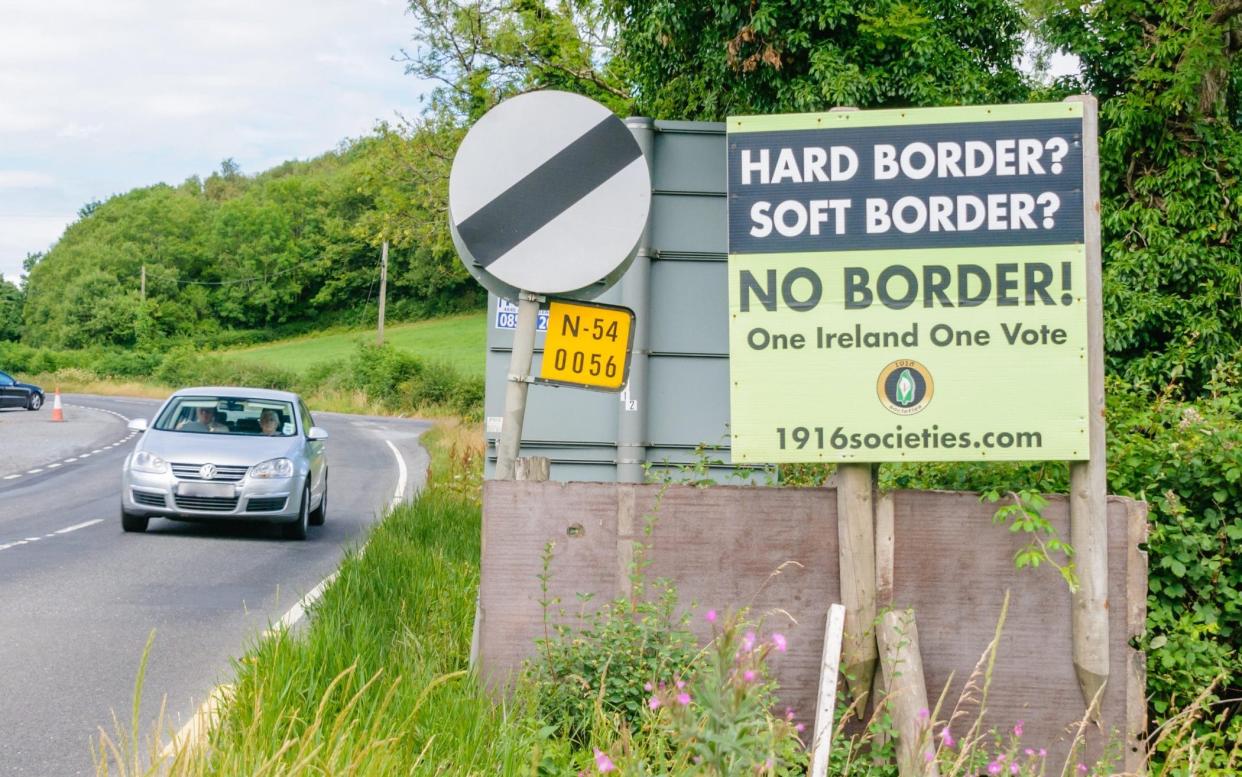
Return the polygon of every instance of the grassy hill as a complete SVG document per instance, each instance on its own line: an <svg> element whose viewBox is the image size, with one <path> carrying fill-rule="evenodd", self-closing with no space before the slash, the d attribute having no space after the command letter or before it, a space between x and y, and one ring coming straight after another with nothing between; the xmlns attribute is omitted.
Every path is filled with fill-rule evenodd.
<svg viewBox="0 0 1242 777"><path fill-rule="evenodd" d="M385 328L385 341L395 347L431 361L446 361L464 375L482 378L485 369L486 315L482 312L391 326ZM218 355L230 360L272 366L298 373L304 372L314 364L350 357L359 342L375 343L375 330L369 329L313 335L261 345L220 351Z"/></svg>

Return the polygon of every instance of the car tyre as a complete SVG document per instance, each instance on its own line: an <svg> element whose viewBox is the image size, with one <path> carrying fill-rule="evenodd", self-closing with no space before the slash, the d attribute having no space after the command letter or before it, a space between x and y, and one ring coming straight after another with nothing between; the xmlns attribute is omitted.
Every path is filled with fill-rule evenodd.
<svg viewBox="0 0 1242 777"><path fill-rule="evenodd" d="M27 409L30 411L37 411L43 406L43 397L38 394L32 394L27 403Z"/></svg>
<svg viewBox="0 0 1242 777"><path fill-rule="evenodd" d="M322 526L326 518L326 509L328 501L328 479L326 470L324 476L323 492L319 506L309 514L309 525L316 526Z"/></svg>
<svg viewBox="0 0 1242 777"><path fill-rule="evenodd" d="M309 518L310 491L308 482L303 488L298 517L294 522L281 525L283 538L295 540L306 540Z"/></svg>
<svg viewBox="0 0 1242 777"><path fill-rule="evenodd" d="M142 533L146 532L149 522L149 517L130 513L122 509L121 514L122 527L124 532L138 533Z"/></svg>

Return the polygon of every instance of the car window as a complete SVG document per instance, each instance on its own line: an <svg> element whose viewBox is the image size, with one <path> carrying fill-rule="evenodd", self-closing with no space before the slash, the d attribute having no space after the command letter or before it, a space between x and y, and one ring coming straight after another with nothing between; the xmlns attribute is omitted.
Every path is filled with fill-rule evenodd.
<svg viewBox="0 0 1242 777"><path fill-rule="evenodd" d="M16 381L8 375L6 373L0 372L0 385L6 386L15 384Z"/></svg>
<svg viewBox="0 0 1242 777"><path fill-rule="evenodd" d="M296 435L293 403L281 400L206 396L181 396L172 398L152 428L161 431L207 434L290 437Z"/></svg>
<svg viewBox="0 0 1242 777"><path fill-rule="evenodd" d="M298 404L303 426L303 434L309 433L310 428L315 425L313 418L305 404L300 399Z"/></svg>

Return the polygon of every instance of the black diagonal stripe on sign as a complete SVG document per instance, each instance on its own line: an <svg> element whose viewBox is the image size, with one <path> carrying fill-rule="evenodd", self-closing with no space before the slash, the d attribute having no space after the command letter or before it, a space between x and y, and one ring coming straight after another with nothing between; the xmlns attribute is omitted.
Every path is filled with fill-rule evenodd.
<svg viewBox="0 0 1242 777"><path fill-rule="evenodd" d="M459 234L478 264L485 267L495 261L601 185L640 156L641 150L622 122L610 115L458 225Z"/></svg>

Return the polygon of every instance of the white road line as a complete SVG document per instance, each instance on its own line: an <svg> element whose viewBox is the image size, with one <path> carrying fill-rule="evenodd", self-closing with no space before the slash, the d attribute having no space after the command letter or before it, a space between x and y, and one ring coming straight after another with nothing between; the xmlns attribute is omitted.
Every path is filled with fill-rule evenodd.
<svg viewBox="0 0 1242 777"><path fill-rule="evenodd" d="M53 469L58 468L62 466L62 463L56 462L58 463L54 463L47 465L47 469Z"/></svg>
<svg viewBox="0 0 1242 777"><path fill-rule="evenodd" d="M56 531L55 534L65 534L103 522L105 519L94 519L92 520L73 525Z"/></svg>
<svg viewBox="0 0 1242 777"><path fill-rule="evenodd" d="M41 468L35 468L24 473L30 475L37 474L43 471L43 469Z"/></svg>
<svg viewBox="0 0 1242 777"><path fill-rule="evenodd" d="M228 684L222 684L215 687L206 699L163 749L161 756L165 758L173 758L179 749L195 747L209 733L209 729L213 725L219 703L232 687ZM288 630L304 617L307 610L322 597L324 591L336 577L338 573L334 572L313 588L287 611L281 618L264 632L260 639L264 640L282 630Z"/></svg>
<svg viewBox="0 0 1242 777"><path fill-rule="evenodd" d="M61 462L64 463L71 463L75 461L77 461L77 457L71 457L66 459L65 459Z"/></svg>
<svg viewBox="0 0 1242 777"><path fill-rule="evenodd" d="M18 474L14 474L8 475L3 478L5 480L10 480L18 478L21 476L20 473Z"/></svg>
<svg viewBox="0 0 1242 777"><path fill-rule="evenodd" d="M407 469L403 458L396 446L390 440L384 440L391 450L396 460L398 468L398 482L391 503L394 507L400 504L404 499L407 480Z"/></svg>

